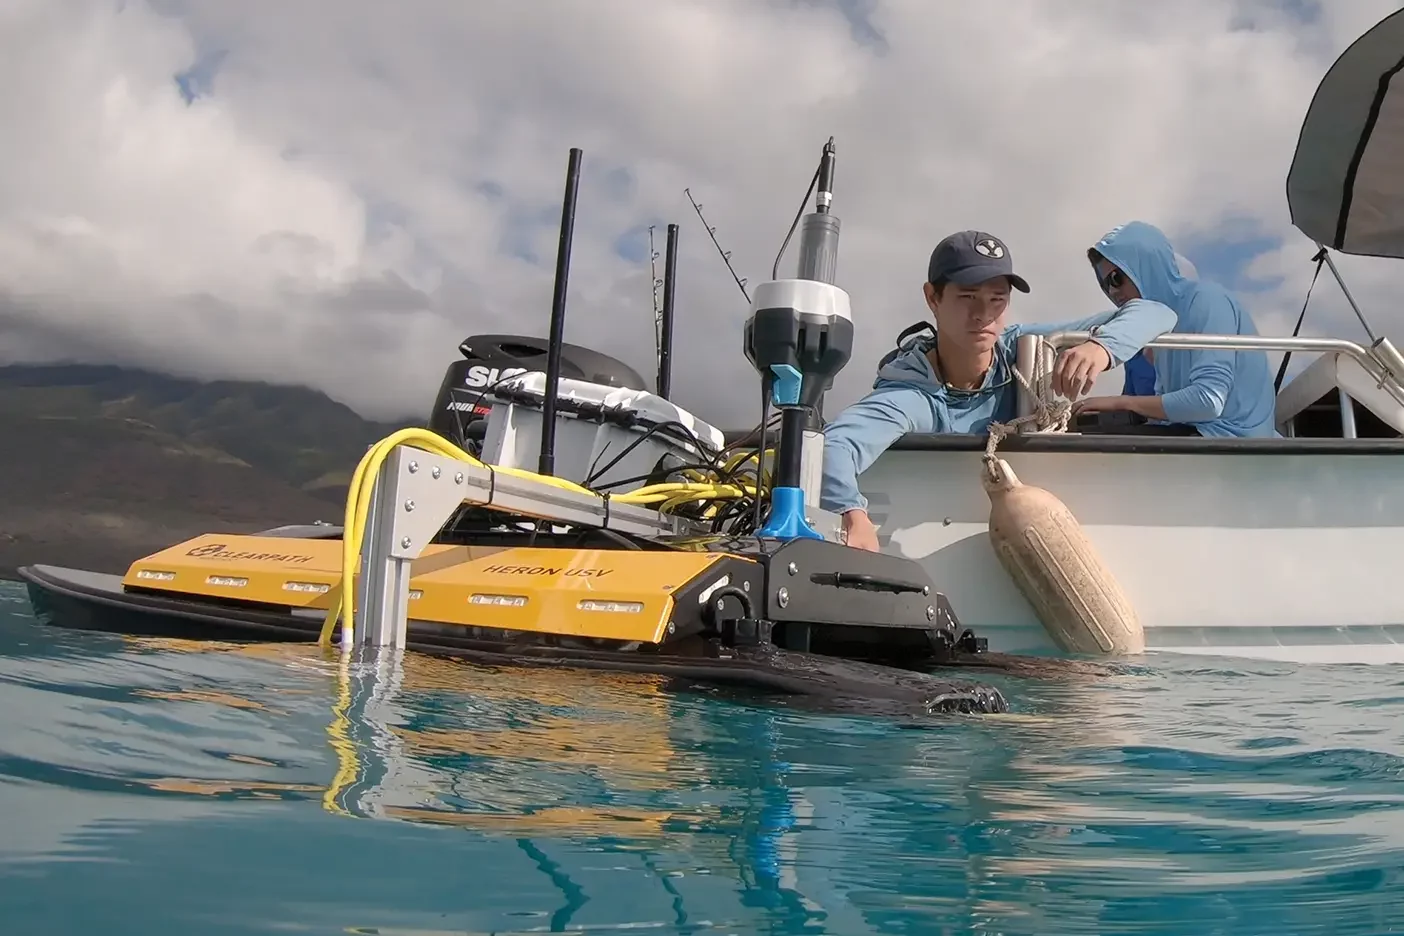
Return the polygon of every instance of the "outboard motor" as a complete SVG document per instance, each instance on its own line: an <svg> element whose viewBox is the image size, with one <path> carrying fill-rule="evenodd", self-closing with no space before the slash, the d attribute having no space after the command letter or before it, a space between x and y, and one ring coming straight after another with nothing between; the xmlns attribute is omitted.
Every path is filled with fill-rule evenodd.
<svg viewBox="0 0 1404 936"><path fill-rule="evenodd" d="M535 371L546 372L549 349L545 339L525 335L472 335L458 345L464 360L454 362L448 367L435 401L428 428L475 455L479 454L490 406L487 398L498 384L518 374ZM563 343L561 347L561 376L615 387L648 390L647 384L635 370L613 357L584 347Z"/></svg>

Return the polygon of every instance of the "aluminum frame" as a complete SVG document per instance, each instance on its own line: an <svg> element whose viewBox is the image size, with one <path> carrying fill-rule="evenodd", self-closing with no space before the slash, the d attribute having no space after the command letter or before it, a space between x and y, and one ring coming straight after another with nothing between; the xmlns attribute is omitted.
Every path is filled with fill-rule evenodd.
<svg viewBox="0 0 1404 936"><path fill-rule="evenodd" d="M360 581L357 588L357 620L344 636L342 646L404 647L406 641L411 565L463 502L497 508L513 514L640 535L695 533L695 525L683 519L668 517L646 507L614 503L605 495L586 494L433 453L401 443L383 461L374 483L360 553Z"/></svg>

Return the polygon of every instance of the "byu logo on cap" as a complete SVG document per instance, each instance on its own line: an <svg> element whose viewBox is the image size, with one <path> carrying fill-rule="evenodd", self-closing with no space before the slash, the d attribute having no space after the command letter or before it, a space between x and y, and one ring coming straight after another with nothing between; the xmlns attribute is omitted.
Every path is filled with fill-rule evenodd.
<svg viewBox="0 0 1404 936"><path fill-rule="evenodd" d="M993 238L987 237L977 241L974 246L975 250L982 255L991 258L998 259L1003 257L1005 252L1003 245Z"/></svg>

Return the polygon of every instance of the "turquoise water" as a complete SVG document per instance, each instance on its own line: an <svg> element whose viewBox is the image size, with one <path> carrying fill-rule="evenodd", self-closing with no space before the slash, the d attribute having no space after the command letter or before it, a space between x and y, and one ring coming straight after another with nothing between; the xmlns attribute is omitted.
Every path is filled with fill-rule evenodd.
<svg viewBox="0 0 1404 936"><path fill-rule="evenodd" d="M34 623L20 586L0 581L0 929L8 934L375 933L400 936L558 932L693 934L1367 934L1404 931L1404 717L1404 671L1395 667L1318 667L1161 657L1131 676L1001 684L1017 712L1010 716L919 721L817 714L664 691L649 677L489 670L411 655L399 666L343 668L311 647L209 647L66 632Z"/></svg>

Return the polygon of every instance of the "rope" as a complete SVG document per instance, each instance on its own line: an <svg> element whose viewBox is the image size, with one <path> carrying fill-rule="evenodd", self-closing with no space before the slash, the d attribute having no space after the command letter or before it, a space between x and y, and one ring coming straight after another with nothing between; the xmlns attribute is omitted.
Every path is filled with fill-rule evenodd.
<svg viewBox="0 0 1404 936"><path fill-rule="evenodd" d="M1019 384L1033 397L1035 404L1034 412L1006 422L991 422L983 462L993 479L999 479L995 467L997 446L1009 435L1024 432L1027 426L1033 426L1033 431L1066 432L1071 418L1072 401L1055 398L1051 386L1051 370L1038 376L1038 388L1034 388L1018 368L1014 367L1012 371Z"/></svg>

